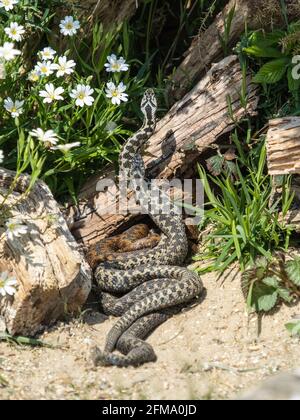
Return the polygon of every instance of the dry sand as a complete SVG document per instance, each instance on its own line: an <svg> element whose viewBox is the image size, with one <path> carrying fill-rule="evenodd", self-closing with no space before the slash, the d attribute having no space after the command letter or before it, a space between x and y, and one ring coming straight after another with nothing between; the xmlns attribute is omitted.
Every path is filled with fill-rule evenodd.
<svg viewBox="0 0 300 420"><path fill-rule="evenodd" d="M158 354L158 361L138 368L127 369L94 367L90 359L90 351L94 344L103 347L106 334L115 321L107 318L95 311L88 311L80 318L67 323L61 323L43 334L40 338L60 348L29 348L0 343L0 376L7 381L6 386L0 386L0 399L231 399L275 373L299 366L300 352L299 339L290 337L284 325L300 312L296 305L288 306L283 305L271 315L265 316L258 322L257 316L248 317L244 298L241 292L239 275L233 272L225 279L216 281L215 275L211 274L203 276L206 292L204 300L197 305L171 319L155 331L149 339Z"/></svg>

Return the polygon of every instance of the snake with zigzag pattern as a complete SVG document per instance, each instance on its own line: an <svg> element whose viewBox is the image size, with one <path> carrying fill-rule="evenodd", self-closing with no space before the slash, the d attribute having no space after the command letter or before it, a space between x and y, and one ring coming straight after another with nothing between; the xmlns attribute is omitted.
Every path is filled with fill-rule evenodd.
<svg viewBox="0 0 300 420"><path fill-rule="evenodd" d="M144 124L138 132L127 140L120 155L120 180L127 189L129 180L131 189L135 192L135 198L145 209L150 207L149 215L162 232L161 240L155 248L117 257L116 262L111 262L100 264L95 271L95 277L101 293L101 303L105 314L121 317L113 327L108 334L105 347L103 352L97 349L96 363L101 365L136 366L146 362L155 361L156 357L154 349L144 340L155 328L174 314L179 312L185 305L201 294L203 287L202 282L198 275L181 266L187 256L188 248L188 243L182 218L175 205L170 203L170 210L166 212L161 208L158 202L158 208L149 200L153 198L153 189L150 196L148 186L145 180L145 169L141 154L155 128L155 119L157 108L156 98L153 90L149 89L144 94L141 105L141 109L144 115Z"/></svg>

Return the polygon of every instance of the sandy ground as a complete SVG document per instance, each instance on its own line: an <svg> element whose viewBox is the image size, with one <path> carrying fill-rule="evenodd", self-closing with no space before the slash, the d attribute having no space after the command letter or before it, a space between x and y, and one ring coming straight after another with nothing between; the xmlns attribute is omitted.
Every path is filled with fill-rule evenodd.
<svg viewBox="0 0 300 420"><path fill-rule="evenodd" d="M204 300L197 305L171 319L159 328L149 339L158 354L158 361L138 368L127 369L94 367L90 359L90 350L95 343L103 348L106 334L115 321L93 311L86 312L81 318L67 323L61 323L42 335L42 339L59 347L54 349L48 348L29 348L0 343L0 376L7 381L6 386L0 385L0 399L226 399L235 398L248 388L256 385L274 373L299 366L300 352L299 339L291 338L283 325L300 312L296 305L289 307L283 305L280 309L271 315L263 317L259 323L256 316L248 317L240 287L240 280L238 274L232 272L229 277L217 282L214 275L203 276L206 292Z"/></svg>

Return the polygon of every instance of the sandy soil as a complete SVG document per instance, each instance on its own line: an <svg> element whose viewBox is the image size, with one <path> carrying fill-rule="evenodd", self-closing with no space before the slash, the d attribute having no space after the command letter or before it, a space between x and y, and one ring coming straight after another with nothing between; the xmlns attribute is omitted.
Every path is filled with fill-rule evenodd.
<svg viewBox="0 0 300 420"><path fill-rule="evenodd" d="M240 280L237 273L232 273L228 278L217 281L214 275L203 276L206 292L206 296L202 302L170 320L160 327L149 339L158 354L158 361L138 368L130 368L126 369L94 367L90 359L91 348L96 344L103 348L106 334L115 321L93 311L88 311L80 318L67 323L61 323L42 335L42 339L59 347L54 349L48 348L29 348L0 343L0 376L8 382L5 386L0 386L0 399L192 399L227 399L237 397L240 393L276 372L299 366L300 350L299 339L291 338L283 325L300 312L297 306L283 306L270 316L264 316L259 323L256 316L249 319L240 287Z"/></svg>

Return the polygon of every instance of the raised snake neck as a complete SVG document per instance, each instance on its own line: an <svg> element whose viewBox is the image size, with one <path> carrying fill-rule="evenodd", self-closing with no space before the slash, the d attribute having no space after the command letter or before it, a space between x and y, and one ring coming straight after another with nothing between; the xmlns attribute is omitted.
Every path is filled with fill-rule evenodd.
<svg viewBox="0 0 300 420"><path fill-rule="evenodd" d="M150 210L149 215L162 231L162 237L159 243L154 249L142 251L137 255L120 258L114 263L100 264L94 274L102 294L102 307L106 313L121 317L108 334L104 352L99 351L97 359L98 364L123 366L136 365L155 360L156 356L151 346L143 340L152 330L173 314L177 312L187 303L200 294L203 288L201 280L196 274L184 268L178 266L185 260L188 249L188 243L182 218L174 210L167 214L161 212L155 213ZM148 190L143 184L145 168L140 154L155 128L156 99L153 90L147 90L144 95L141 105L145 118L142 128L126 142L120 155L120 166L122 182L130 181L135 193L136 200L144 202L145 206L149 205L150 198ZM115 353L115 349L124 354Z"/></svg>

